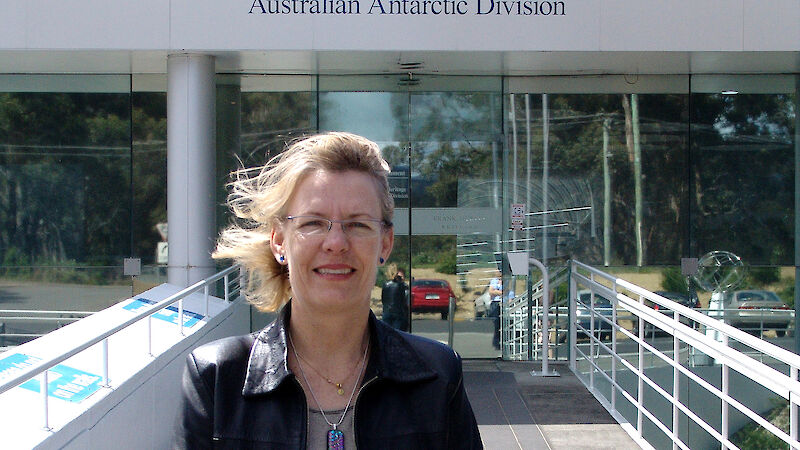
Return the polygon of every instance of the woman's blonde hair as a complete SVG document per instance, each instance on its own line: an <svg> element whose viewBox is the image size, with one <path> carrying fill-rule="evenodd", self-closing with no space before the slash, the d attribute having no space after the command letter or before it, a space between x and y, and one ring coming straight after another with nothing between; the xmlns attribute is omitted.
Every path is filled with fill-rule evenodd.
<svg viewBox="0 0 800 450"><path fill-rule="evenodd" d="M381 205L382 220L389 225L392 221L394 203L389 191L387 178L390 168L382 156L377 144L361 136L340 132L332 132L312 136L295 141L282 153L273 158L264 167L244 168L230 174L234 180L228 184L230 191L227 204L235 216L234 223L221 232L213 257L219 259L232 259L243 266L248 273L245 293L249 301L258 309L264 311L275 311L288 301L291 290L287 267L276 262L270 247L270 237L273 229L284 220L287 206L299 182L308 174L318 171L338 172L355 171L370 174L374 180Z"/></svg>

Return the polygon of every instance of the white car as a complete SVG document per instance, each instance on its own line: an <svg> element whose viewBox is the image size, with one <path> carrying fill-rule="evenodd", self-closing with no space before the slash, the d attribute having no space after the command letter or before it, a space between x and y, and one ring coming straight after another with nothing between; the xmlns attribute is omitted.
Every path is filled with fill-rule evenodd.
<svg viewBox="0 0 800 450"><path fill-rule="evenodd" d="M731 325L753 334L757 334L760 330L770 330L774 329L779 337L785 335L793 319L794 311L781 300L774 292L765 290L741 290L726 294L724 306L725 310L725 321Z"/></svg>

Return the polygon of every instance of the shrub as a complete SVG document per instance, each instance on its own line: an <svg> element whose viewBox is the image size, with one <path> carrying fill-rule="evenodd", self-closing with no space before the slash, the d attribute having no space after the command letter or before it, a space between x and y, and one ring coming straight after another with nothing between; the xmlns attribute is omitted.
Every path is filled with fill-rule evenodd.
<svg viewBox="0 0 800 450"><path fill-rule="evenodd" d="M676 267L668 267L663 269L662 274L663 277L661 285L665 291L680 292L687 292L688 287L686 277L681 274L680 268Z"/></svg>
<svg viewBox="0 0 800 450"><path fill-rule="evenodd" d="M791 282L778 292L779 297L783 300L786 305L794 309L795 297L795 287L794 280L788 280Z"/></svg>
<svg viewBox="0 0 800 450"><path fill-rule="evenodd" d="M789 448L788 445L772 433L754 422L750 422L734 434L730 439L738 448L745 449L778 449ZM789 403L782 399L773 399L772 402L775 406L768 413L766 419L771 423L784 431L788 431L789 419Z"/></svg>
<svg viewBox="0 0 800 450"><path fill-rule="evenodd" d="M768 266L766 267L750 267L747 276L748 285L762 287L767 285L776 283L780 281L780 271L778 266Z"/></svg>
<svg viewBox="0 0 800 450"><path fill-rule="evenodd" d="M448 252L438 261L435 267L436 271L443 274L456 274L456 254Z"/></svg>

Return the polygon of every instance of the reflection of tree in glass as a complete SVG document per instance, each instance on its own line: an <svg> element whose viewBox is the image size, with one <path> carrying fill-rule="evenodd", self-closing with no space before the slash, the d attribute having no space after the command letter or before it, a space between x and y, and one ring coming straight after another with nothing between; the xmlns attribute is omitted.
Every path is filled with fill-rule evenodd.
<svg viewBox="0 0 800 450"><path fill-rule="evenodd" d="M95 265L108 265L130 254L130 203L129 192L130 142L129 99L126 94L69 93L2 93L0 97L0 142L5 146L0 161L0 252L4 257L11 254L21 255L32 264L47 265L72 264L79 262Z"/></svg>
<svg viewBox="0 0 800 450"><path fill-rule="evenodd" d="M735 96L716 94L694 94L692 98L693 112L693 141L695 197L692 225L697 249L731 249L752 264L791 265L794 233L794 125L795 115L793 95L777 94L740 94Z"/></svg>
<svg viewBox="0 0 800 450"><path fill-rule="evenodd" d="M411 127L398 127L396 139L400 142L411 141L412 207L459 207L459 187L472 180L498 180L502 171L501 156L502 150L501 143L493 142L499 134L501 115L501 99L499 94L490 92L412 92L409 97L396 96L392 100L392 111L398 123L407 123L408 108L411 107ZM450 235L436 236L423 236L415 235L412 240L413 244L412 264L416 267L427 266L435 268L439 273L456 273L456 236ZM394 151L386 152L389 158L402 157L402 165L406 164L406 150L395 155ZM499 201L500 188L496 192Z"/></svg>
<svg viewBox="0 0 800 450"><path fill-rule="evenodd" d="M622 95L550 94L548 98L549 154L548 162L551 182L571 179L588 181L591 187L595 220L585 222L579 238L563 252L586 261L603 262L603 208L605 204L604 163L608 163L609 177L610 242L614 264L635 264L637 251L634 237L635 221L635 202L634 151L630 97ZM685 174L686 125L680 122L687 116L685 95L638 95L639 143L642 156L643 200L643 252L647 262L674 262L675 255L680 254L685 217L681 208L688 191L681 179ZM530 165L532 176L541 179L543 167L542 95L529 95L531 136L528 143L524 95L518 95L514 105L518 134L517 155L519 171L516 178L524 181L528 144L532 148ZM607 159L603 155L604 139L607 143ZM591 230L592 222L598 229ZM530 210L538 210L534 204Z"/></svg>

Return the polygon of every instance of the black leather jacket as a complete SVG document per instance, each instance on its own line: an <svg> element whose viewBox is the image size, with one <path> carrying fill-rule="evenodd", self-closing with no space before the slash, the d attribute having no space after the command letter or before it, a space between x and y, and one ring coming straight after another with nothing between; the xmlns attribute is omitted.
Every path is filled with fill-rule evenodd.
<svg viewBox="0 0 800 450"><path fill-rule="evenodd" d="M175 431L174 448L305 449L308 422L306 398L300 385L286 364L286 326L290 312L288 305L278 318L259 333L222 339L199 347L188 356L183 379L183 400ZM377 320L370 313L371 352L362 388L354 407L355 444L360 449L455 449L483 448L475 418L463 386L461 360L449 347L431 340L397 331ZM349 448L353 438L345 436L345 445Z"/></svg>

